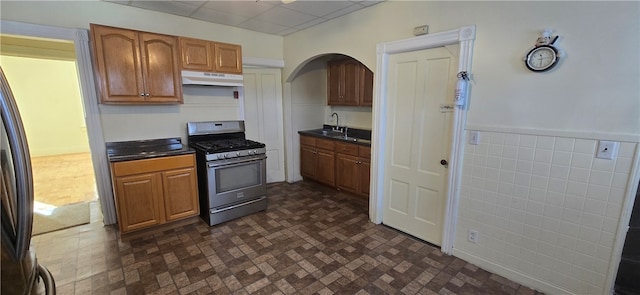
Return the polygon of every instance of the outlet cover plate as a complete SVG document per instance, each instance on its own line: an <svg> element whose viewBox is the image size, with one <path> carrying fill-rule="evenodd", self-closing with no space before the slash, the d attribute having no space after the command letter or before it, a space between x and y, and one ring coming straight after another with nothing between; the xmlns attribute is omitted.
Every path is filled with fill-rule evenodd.
<svg viewBox="0 0 640 295"><path fill-rule="evenodd" d="M468 241L473 243L477 243L478 239L478 231L474 230L469 230L468 235Z"/></svg>
<svg viewBox="0 0 640 295"><path fill-rule="evenodd" d="M469 144L474 145L478 145L480 140L480 135L479 131L470 131L469 134Z"/></svg>
<svg viewBox="0 0 640 295"><path fill-rule="evenodd" d="M598 144L596 155L596 159L597 158L612 160L616 158L619 147L619 142L612 141L608 141L600 140Z"/></svg>

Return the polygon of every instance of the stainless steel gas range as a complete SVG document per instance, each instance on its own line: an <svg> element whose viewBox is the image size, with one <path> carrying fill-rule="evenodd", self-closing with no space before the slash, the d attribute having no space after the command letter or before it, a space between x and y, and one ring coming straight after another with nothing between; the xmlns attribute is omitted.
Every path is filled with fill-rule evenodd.
<svg viewBox="0 0 640 295"><path fill-rule="evenodd" d="M244 121L210 121L208 122L187 122L188 136L188 145L196 151L196 159L201 216L209 225L213 225L267 209L266 184L266 156L265 144L245 139Z"/></svg>

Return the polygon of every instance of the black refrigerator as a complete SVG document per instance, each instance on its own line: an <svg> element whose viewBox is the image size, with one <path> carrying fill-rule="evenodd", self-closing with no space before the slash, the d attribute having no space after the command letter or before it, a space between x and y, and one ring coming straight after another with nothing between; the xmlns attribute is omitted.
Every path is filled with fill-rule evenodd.
<svg viewBox="0 0 640 295"><path fill-rule="evenodd" d="M34 199L30 157L27 143L21 119L12 93L1 67L0 68L0 103L2 122L0 137L0 166L1 222L1 272L0 294L55 294L55 282L49 271L43 266L38 263L35 251L31 245L31 239L33 219L33 207Z"/></svg>

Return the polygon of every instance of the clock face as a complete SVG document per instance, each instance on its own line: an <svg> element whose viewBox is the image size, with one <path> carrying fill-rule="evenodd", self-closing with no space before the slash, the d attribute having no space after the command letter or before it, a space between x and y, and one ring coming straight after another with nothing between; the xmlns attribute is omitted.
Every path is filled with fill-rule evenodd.
<svg viewBox="0 0 640 295"><path fill-rule="evenodd" d="M546 71L552 68L557 64L558 59L557 50L553 47L548 45L544 45L532 49L528 54L525 61L527 68L533 71L538 72Z"/></svg>

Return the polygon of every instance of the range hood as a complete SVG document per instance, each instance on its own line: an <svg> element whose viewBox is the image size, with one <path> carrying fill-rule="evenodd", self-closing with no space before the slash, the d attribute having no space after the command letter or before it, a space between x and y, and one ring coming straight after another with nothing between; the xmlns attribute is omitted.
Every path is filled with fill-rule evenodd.
<svg viewBox="0 0 640 295"><path fill-rule="evenodd" d="M243 86L243 76L236 74L230 74L207 72L190 71L182 70L182 85L198 85L221 86L230 86L232 87Z"/></svg>

